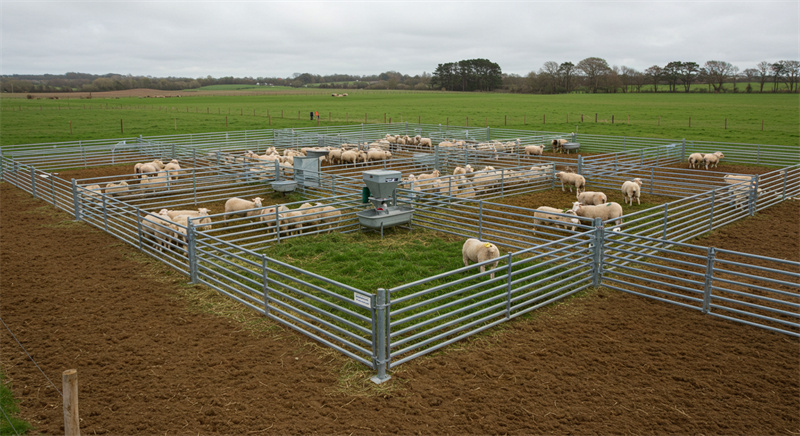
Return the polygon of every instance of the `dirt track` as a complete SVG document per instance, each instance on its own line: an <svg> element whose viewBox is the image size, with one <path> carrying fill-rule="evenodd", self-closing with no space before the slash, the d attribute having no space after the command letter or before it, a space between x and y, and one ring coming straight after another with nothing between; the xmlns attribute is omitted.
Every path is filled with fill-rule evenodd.
<svg viewBox="0 0 800 436"><path fill-rule="evenodd" d="M311 434L421 433L426 434L585 434L589 433L682 434L800 434L800 340L721 320L673 306L602 289L580 299L546 309L533 318L515 321L493 332L399 367L389 382L377 388L366 380L370 372L286 329L270 325L251 313L245 313L243 322L207 312L208 305L229 313L226 303L107 234L86 225L6 184L0 184L0 316L50 379L60 388L60 374L71 367L79 370L81 423L83 434ZM800 261L800 253L783 239L800 240L800 203L793 200L703 239L700 243ZM22 415L44 434L62 433L61 397L3 327L0 331L0 363L21 403ZM768 242L750 243L764 222L781 223L783 231Z"/></svg>

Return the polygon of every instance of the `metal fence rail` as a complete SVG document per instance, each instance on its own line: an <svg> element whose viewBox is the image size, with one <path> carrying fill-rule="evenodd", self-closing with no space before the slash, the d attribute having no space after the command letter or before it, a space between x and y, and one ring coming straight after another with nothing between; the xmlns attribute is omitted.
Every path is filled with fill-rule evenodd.
<svg viewBox="0 0 800 436"><path fill-rule="evenodd" d="M374 295L271 258L261 253L246 249L198 231L194 243L195 253L192 277L194 281L204 284L255 310L324 344L372 368L378 369L373 359L377 345L375 338L375 306Z"/></svg>
<svg viewBox="0 0 800 436"><path fill-rule="evenodd" d="M612 232L605 235L602 286L666 302L720 317L800 337L800 263L730 251L675 242L659 247L664 241L632 234L619 234Z"/></svg>
<svg viewBox="0 0 800 436"><path fill-rule="evenodd" d="M561 241L540 247L549 253L535 255L532 249L519 251L500 258L498 266L494 268L491 261L479 263L390 289L389 317L389 350L390 367L394 367L415 358L441 348L476 333L591 287L593 282L595 254L588 241L576 234ZM475 272L478 267L486 267L486 272Z"/></svg>

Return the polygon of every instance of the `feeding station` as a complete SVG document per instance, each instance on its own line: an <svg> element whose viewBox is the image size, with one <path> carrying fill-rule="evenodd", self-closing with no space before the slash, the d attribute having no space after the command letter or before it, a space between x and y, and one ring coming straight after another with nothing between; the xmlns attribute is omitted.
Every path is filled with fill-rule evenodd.
<svg viewBox="0 0 800 436"><path fill-rule="evenodd" d="M361 211L356 213L361 225L370 229L380 229L382 238L384 228L408 223L412 220L413 209L409 207L396 205L396 189L401 180L401 172L392 170L371 170L363 172L363 179L366 185L364 193L367 201L372 203L374 208Z"/></svg>
<svg viewBox="0 0 800 436"><path fill-rule="evenodd" d="M567 153L571 153L569 152L573 150L577 152L580 146L580 144L576 142L567 142L562 145L563 150Z"/></svg>

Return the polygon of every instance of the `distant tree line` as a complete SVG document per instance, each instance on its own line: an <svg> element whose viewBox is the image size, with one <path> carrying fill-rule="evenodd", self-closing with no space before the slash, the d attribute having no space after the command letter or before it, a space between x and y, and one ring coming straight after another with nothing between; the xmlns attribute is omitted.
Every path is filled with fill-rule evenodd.
<svg viewBox="0 0 800 436"><path fill-rule="evenodd" d="M603 58L589 57L576 63L547 61L538 71L532 71L525 76L514 74L503 74L499 65L487 59L475 59L439 64L432 74L424 73L412 76L393 71L364 76L343 74L317 75L306 73L295 73L289 77L215 77L195 78L170 77L162 78L115 74L97 75L71 72L60 75L51 74L35 75L0 75L0 92L7 93L66 92L96 92L143 88L162 90L173 90L195 89L212 85L249 85L334 88L341 89L441 90L450 91L490 91L539 94L554 94L580 92L593 93L666 92L800 92L800 60L782 60L772 63L763 60L753 67L742 70L725 61L711 60L701 65L692 61L672 61L663 66L654 65L642 71L624 66L610 66Z"/></svg>

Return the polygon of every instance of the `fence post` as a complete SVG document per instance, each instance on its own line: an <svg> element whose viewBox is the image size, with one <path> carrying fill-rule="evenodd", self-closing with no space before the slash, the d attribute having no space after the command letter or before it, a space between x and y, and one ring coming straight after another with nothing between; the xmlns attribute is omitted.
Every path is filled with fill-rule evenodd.
<svg viewBox="0 0 800 436"><path fill-rule="evenodd" d="M666 240L667 238L668 221L669 213L669 203L665 203L664 206L664 221L663 234L662 239Z"/></svg>
<svg viewBox="0 0 800 436"><path fill-rule="evenodd" d="M602 257L604 241L604 229L601 218L594 218L594 225L595 229L594 234L594 246L593 259L594 263L593 280L593 287L598 288L602 282L602 271L603 267L602 263L603 259Z"/></svg>
<svg viewBox="0 0 800 436"><path fill-rule="evenodd" d="M758 175L751 175L751 183L749 184L750 188L748 198L749 196L749 215L754 217L755 212L756 204L758 196Z"/></svg>
<svg viewBox="0 0 800 436"><path fill-rule="evenodd" d="M32 194L34 198L37 198L36 187L36 178L35 169L32 165L30 168L31 183L32 189Z"/></svg>
<svg viewBox="0 0 800 436"><path fill-rule="evenodd" d="M190 283L195 284L197 283L197 268L195 232L195 227L193 223L193 218L187 219L187 254L189 265L190 279Z"/></svg>
<svg viewBox="0 0 800 436"><path fill-rule="evenodd" d="M262 266L263 288L264 310L264 315L267 316L270 314L269 305L269 280L267 271L268 265L267 257L262 254Z"/></svg>
<svg viewBox="0 0 800 436"><path fill-rule="evenodd" d="M55 188L55 178L51 173L49 177L51 184L51 192L53 200L53 203L54 207L58 207L57 202L57 198ZM0 167L1 169L1 164Z"/></svg>
<svg viewBox="0 0 800 436"><path fill-rule="evenodd" d="M483 204L482 200L479 200L479 232L478 239L482 241L482 219L484 214L483 213Z"/></svg>
<svg viewBox="0 0 800 436"><path fill-rule="evenodd" d="M387 336L386 295L386 290L383 288L378 288L373 309L376 314L376 324L373 337L375 342L375 348L378 355L373 357L374 361L374 365L378 371L377 375L370 378L375 384L380 384L392 378L386 374L387 361L386 356L387 344L386 340Z"/></svg>
<svg viewBox="0 0 800 436"><path fill-rule="evenodd" d="M711 197L711 204L709 222L710 220L709 227L709 231L713 230L714 207L715 203L715 199L716 189L712 190Z"/></svg>
<svg viewBox="0 0 800 436"><path fill-rule="evenodd" d="M781 199L783 200L786 198L787 180L788 174L788 170L784 169L783 172L784 177L783 178L783 182L782 195Z"/></svg>
<svg viewBox="0 0 800 436"><path fill-rule="evenodd" d="M0 147L0 181L3 181L4 179L4 161L2 153L2 147Z"/></svg>
<svg viewBox="0 0 800 436"><path fill-rule="evenodd" d="M654 167L651 166L651 170L650 187L650 192L649 192L652 196L653 192L654 180Z"/></svg>
<svg viewBox="0 0 800 436"><path fill-rule="evenodd" d="M508 257L507 264L507 285L506 308L506 319L510 319L511 303L511 297L512 275L512 263L513 259L510 251L507 256Z"/></svg>
<svg viewBox="0 0 800 436"><path fill-rule="evenodd" d="M101 193L103 212L103 214L104 230L108 232L108 225L107 206L107 197L106 195Z"/></svg>
<svg viewBox="0 0 800 436"><path fill-rule="evenodd" d="M142 237L142 224L141 219L142 221L141 211L138 207L136 210L137 225L138 247L141 250L139 251L143 250Z"/></svg>
<svg viewBox="0 0 800 436"><path fill-rule="evenodd" d="M81 220L80 200L79 201L77 184L75 178L71 179L72 183L73 203L74 213L76 222Z"/></svg>
<svg viewBox="0 0 800 436"><path fill-rule="evenodd" d="M710 303L711 291L713 283L713 272L716 250L714 247L709 247L708 250L706 272L705 271L704 294L702 310L703 314L708 314L710 310Z"/></svg>
<svg viewBox="0 0 800 436"><path fill-rule="evenodd" d="M583 159L582 155L580 155L578 156L577 167L577 173L581 175L583 175Z"/></svg>
<svg viewBox="0 0 800 436"><path fill-rule="evenodd" d="M63 408L64 426L65 436L80 436L78 397L78 389L77 370L73 369L63 371L62 376Z"/></svg>
<svg viewBox="0 0 800 436"><path fill-rule="evenodd" d="M685 161L686 159L686 140L684 137L682 140L682 151L681 162Z"/></svg>

